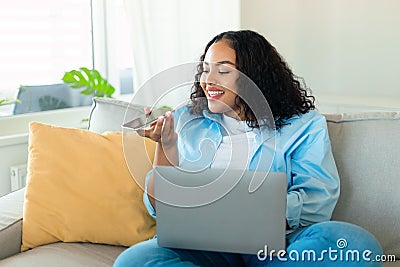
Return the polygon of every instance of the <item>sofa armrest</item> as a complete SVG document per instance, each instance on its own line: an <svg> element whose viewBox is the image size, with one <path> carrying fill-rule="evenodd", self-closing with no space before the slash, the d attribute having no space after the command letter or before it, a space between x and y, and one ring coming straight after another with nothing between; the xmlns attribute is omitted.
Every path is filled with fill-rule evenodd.
<svg viewBox="0 0 400 267"><path fill-rule="evenodd" d="M20 251L22 236L22 226L23 208L25 188L18 190L1 197L0 198L0 260L13 255L19 253Z"/></svg>

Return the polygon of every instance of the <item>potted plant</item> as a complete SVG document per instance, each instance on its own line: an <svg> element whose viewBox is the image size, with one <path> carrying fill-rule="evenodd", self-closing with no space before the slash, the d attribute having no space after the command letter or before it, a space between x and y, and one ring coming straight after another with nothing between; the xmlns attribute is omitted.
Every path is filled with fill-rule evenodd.
<svg viewBox="0 0 400 267"><path fill-rule="evenodd" d="M115 92L115 88L104 78L101 75L97 70L93 69L91 70L85 67L82 67L77 70L73 70L66 72L62 78L63 82L67 84L73 89L77 89L84 88L80 93L87 96L106 97L112 97L113 93Z"/></svg>

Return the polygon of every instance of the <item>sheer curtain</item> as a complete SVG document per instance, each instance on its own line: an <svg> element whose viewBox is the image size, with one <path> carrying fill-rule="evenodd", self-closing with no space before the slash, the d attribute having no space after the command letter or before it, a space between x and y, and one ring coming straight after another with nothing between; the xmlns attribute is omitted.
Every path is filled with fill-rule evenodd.
<svg viewBox="0 0 400 267"><path fill-rule="evenodd" d="M134 63L134 74L135 90L138 90L149 78L163 70L180 64L197 61L208 41L217 34L223 31L230 30L237 30L240 26L240 0L204 0L200 1L196 0L125 0L125 7L127 12Z"/></svg>

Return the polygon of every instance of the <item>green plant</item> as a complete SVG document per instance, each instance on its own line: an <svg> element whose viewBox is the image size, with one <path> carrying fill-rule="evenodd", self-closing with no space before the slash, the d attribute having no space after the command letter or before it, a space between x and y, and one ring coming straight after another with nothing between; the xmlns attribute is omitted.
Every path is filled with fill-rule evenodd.
<svg viewBox="0 0 400 267"><path fill-rule="evenodd" d="M62 78L63 81L74 89L85 88L80 93L87 96L108 97L112 97L112 95L115 91L115 88L104 78L100 75L99 71L95 70L96 69L90 70L86 67L82 67L77 70L73 70L66 72Z"/></svg>
<svg viewBox="0 0 400 267"><path fill-rule="evenodd" d="M171 107L167 105L163 105L163 106L160 107L166 109L167 109L171 111L173 110L172 107Z"/></svg>
<svg viewBox="0 0 400 267"><path fill-rule="evenodd" d="M0 106L7 105L15 103L21 103L21 101L17 99L13 98L0 98Z"/></svg>

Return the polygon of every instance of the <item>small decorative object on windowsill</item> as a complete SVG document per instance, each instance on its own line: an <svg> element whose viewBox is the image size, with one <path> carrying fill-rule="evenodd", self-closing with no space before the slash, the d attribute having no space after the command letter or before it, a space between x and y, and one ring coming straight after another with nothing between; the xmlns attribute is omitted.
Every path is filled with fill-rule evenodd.
<svg viewBox="0 0 400 267"><path fill-rule="evenodd" d="M66 72L62 78L63 82L67 84L73 89L84 89L80 93L83 95L90 96L103 97L107 97L111 98L114 92L115 92L115 88L106 80L108 79L103 78L99 72L95 69L91 70L85 67L82 67L77 70L73 70Z"/></svg>

